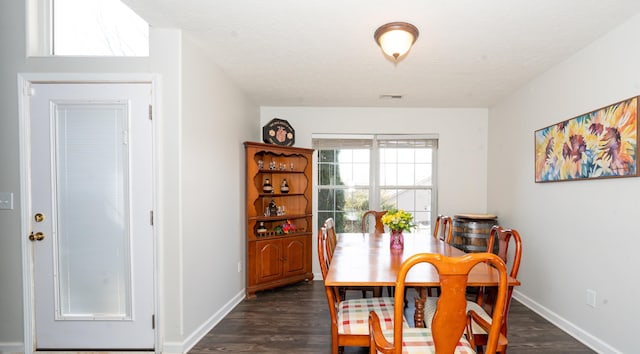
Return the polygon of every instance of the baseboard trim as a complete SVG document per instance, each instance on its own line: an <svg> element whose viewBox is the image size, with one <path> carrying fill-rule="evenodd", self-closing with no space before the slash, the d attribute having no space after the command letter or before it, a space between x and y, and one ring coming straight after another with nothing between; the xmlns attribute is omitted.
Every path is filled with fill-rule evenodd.
<svg viewBox="0 0 640 354"><path fill-rule="evenodd" d="M0 342L0 353L7 354L13 354L24 353L24 343L18 342Z"/></svg>
<svg viewBox="0 0 640 354"><path fill-rule="evenodd" d="M604 353L621 354L623 353L612 346L579 327L568 321L554 312L538 303L525 295L516 290L514 290L512 297L517 300L531 310L544 318L574 338L598 353Z"/></svg>
<svg viewBox="0 0 640 354"><path fill-rule="evenodd" d="M245 297L245 289L242 289L218 311L214 314L204 323L186 338L184 342L163 342L162 353L180 353L178 354L186 353L194 346L212 329L230 313Z"/></svg>

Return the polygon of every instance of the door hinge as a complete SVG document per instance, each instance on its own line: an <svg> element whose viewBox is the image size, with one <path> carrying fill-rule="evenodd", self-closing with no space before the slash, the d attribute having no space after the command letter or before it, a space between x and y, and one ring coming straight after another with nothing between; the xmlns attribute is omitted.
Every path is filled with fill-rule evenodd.
<svg viewBox="0 0 640 354"><path fill-rule="evenodd" d="M152 225L153 227L154 223L154 213L152 209L150 212L150 225Z"/></svg>
<svg viewBox="0 0 640 354"><path fill-rule="evenodd" d="M151 320L152 327L151 325L152 329L155 329L155 315L152 315L152 322Z"/></svg>
<svg viewBox="0 0 640 354"><path fill-rule="evenodd" d="M152 120L153 119L152 116L153 111L152 106L153 105L149 104L149 120Z"/></svg>

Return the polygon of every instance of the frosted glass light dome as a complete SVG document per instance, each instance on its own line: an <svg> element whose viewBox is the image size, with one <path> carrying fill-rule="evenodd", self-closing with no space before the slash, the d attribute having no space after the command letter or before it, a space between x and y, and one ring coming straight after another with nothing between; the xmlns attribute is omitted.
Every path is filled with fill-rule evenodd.
<svg viewBox="0 0 640 354"><path fill-rule="evenodd" d="M401 57L408 53L419 34L418 28L408 23L402 22L391 22L380 27L375 31L374 38L385 54L393 58L397 61L399 57Z"/></svg>

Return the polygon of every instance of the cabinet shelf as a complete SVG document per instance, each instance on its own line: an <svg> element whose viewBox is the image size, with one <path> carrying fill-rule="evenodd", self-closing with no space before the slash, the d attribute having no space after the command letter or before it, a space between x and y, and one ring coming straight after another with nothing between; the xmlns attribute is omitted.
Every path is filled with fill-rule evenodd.
<svg viewBox="0 0 640 354"><path fill-rule="evenodd" d="M312 214L284 214L286 215L274 216L262 216L250 217L249 220L254 220L259 222L262 221L274 221L292 219L297 219L309 217L312 217Z"/></svg>
<svg viewBox="0 0 640 354"><path fill-rule="evenodd" d="M303 236L308 235L309 237L312 233L308 231L295 232L291 232L284 234L277 234L276 232L268 231L270 232L256 234L256 239L264 240L265 239L274 238L278 238L294 236Z"/></svg>
<svg viewBox="0 0 640 354"><path fill-rule="evenodd" d="M259 193L259 197L277 197L296 196L304 196L304 193Z"/></svg>
<svg viewBox="0 0 640 354"><path fill-rule="evenodd" d="M304 174L305 172L306 171L290 170L277 170L262 169L257 171L257 172L263 174Z"/></svg>

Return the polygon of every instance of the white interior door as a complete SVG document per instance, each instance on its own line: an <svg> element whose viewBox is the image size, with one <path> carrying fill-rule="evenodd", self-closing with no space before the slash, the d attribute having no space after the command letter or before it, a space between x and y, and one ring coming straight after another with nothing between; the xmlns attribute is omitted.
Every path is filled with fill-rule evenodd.
<svg viewBox="0 0 640 354"><path fill-rule="evenodd" d="M117 84L71 84L45 83L30 85L30 161L33 263L36 350L58 349L154 349L154 310L153 233L151 215L153 205L152 144L152 122L148 116L152 85L143 83Z"/></svg>

